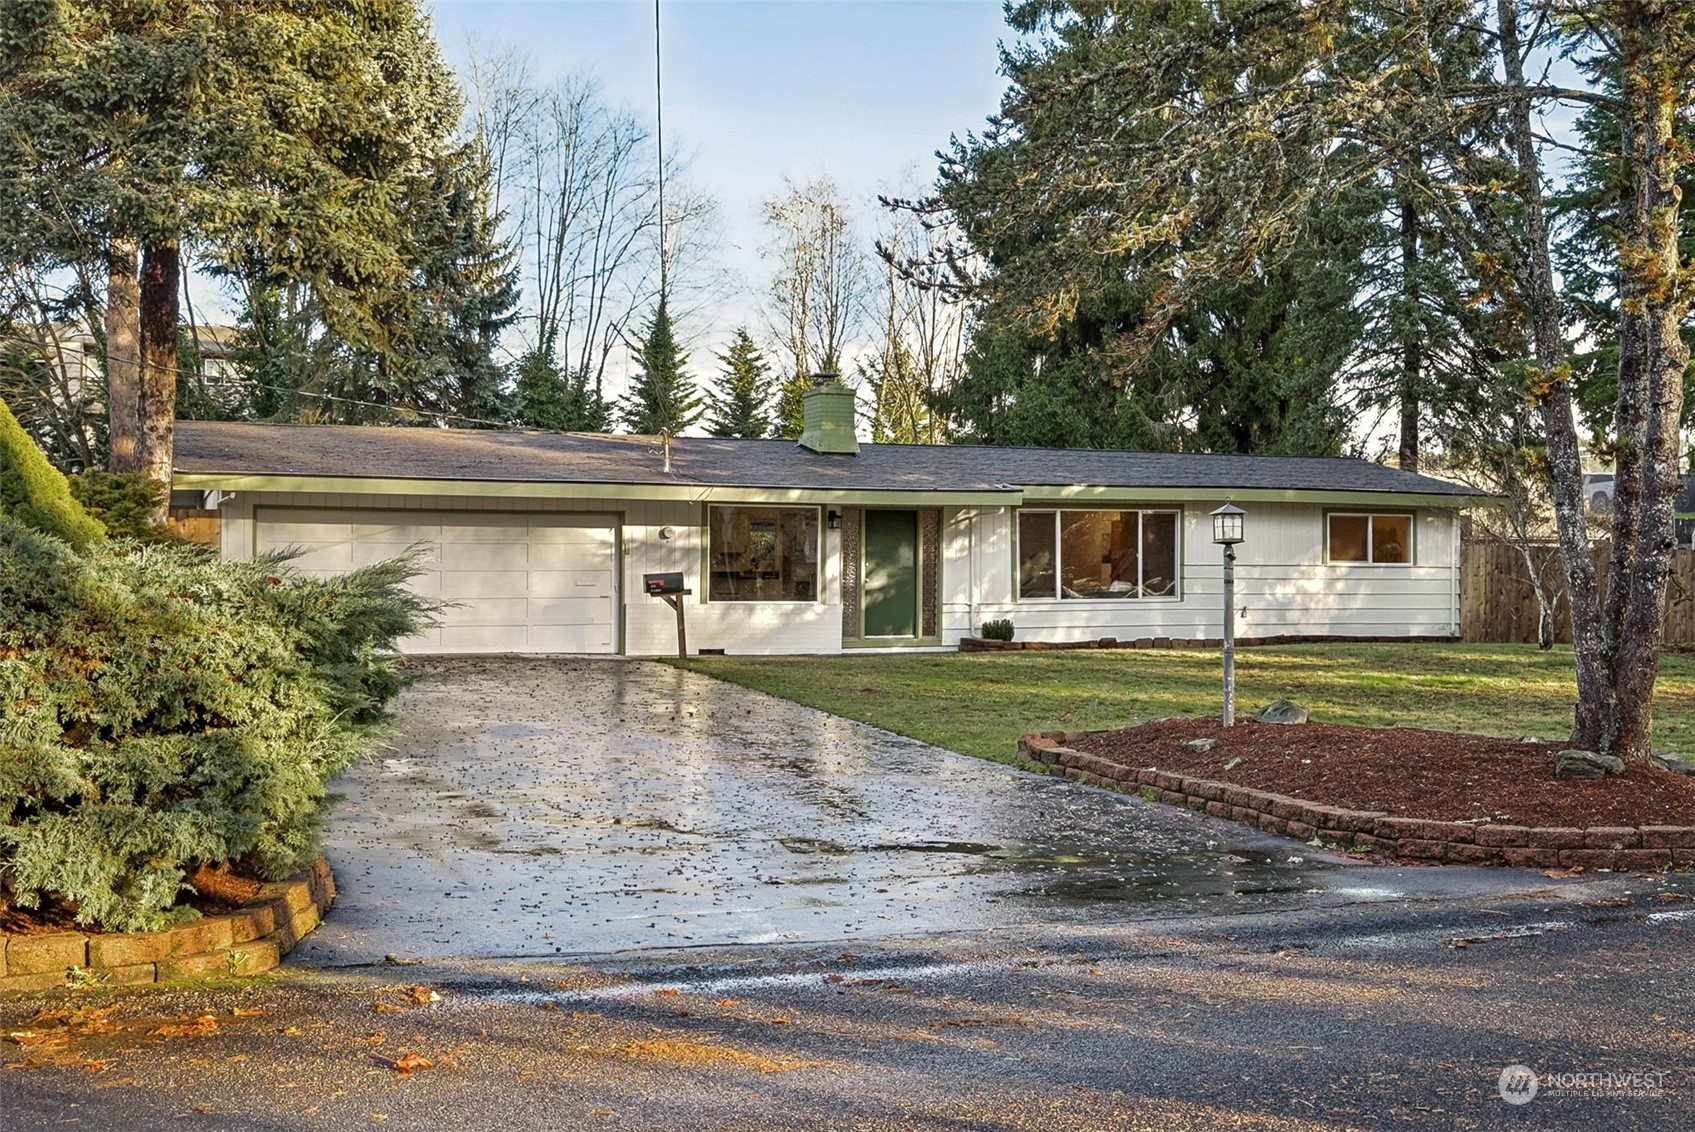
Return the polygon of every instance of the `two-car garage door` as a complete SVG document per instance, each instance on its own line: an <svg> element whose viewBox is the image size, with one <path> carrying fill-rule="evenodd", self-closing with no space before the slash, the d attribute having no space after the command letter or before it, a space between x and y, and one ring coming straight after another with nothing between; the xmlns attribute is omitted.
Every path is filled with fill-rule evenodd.
<svg viewBox="0 0 1695 1132"><path fill-rule="evenodd" d="M560 513L388 511L260 506L255 512L257 552L294 548L301 552L293 562L300 569L322 575L337 574L404 553L413 546L424 550L426 573L411 582L418 592L450 602L437 628L403 643L406 652L468 653L489 652L604 653L616 651L618 520L609 515Z"/></svg>

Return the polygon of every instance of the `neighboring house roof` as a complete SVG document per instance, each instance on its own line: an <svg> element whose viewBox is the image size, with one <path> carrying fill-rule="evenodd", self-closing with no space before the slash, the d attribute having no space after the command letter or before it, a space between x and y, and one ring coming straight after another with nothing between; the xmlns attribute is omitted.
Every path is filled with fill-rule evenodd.
<svg viewBox="0 0 1695 1132"><path fill-rule="evenodd" d="M1439 497L1460 505L1481 494L1468 487L1351 458L1221 455L1100 450L868 444L856 455L821 455L789 441L682 437L671 439L671 471L666 473L657 437L628 435L179 421L176 430L176 469L183 482L263 491L262 479L281 480L335 478L368 481L453 481L461 483L628 485L804 491L935 493L1059 498L1070 489L1146 489L1218 494L1311 492Z"/></svg>
<svg viewBox="0 0 1695 1132"><path fill-rule="evenodd" d="M240 331L239 327L210 324L195 324L194 331L198 349L203 357L222 357L229 353L237 342ZM61 348L71 347L90 350L98 345L99 339L86 327L73 324L58 324L47 328L46 336Z"/></svg>

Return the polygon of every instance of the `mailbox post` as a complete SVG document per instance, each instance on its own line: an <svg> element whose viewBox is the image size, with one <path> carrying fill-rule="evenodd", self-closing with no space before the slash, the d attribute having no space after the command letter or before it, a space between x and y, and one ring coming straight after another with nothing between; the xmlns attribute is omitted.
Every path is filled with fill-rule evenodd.
<svg viewBox="0 0 1695 1132"><path fill-rule="evenodd" d="M672 607L676 614L679 658L686 658L687 652L685 618L682 598L692 594L692 590L684 587L684 575L680 572L644 574L644 589L649 596L659 598Z"/></svg>

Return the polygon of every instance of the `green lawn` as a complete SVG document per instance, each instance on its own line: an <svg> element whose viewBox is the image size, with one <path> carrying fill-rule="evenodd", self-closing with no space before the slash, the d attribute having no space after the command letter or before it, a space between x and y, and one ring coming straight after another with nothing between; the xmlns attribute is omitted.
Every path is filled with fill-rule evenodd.
<svg viewBox="0 0 1695 1132"><path fill-rule="evenodd" d="M1171 715L1217 714L1221 659L1216 651L1142 650L1005 653L693 658L673 663L968 754L1015 762L1017 736L1039 730L1109 728ZM1247 649L1238 652L1238 700L1242 714L1279 697L1296 699L1321 721L1369 725L1406 725L1504 735L1558 737L1568 734L1575 692L1570 648L1541 653L1532 646L1407 644L1352 645L1322 644ZM1695 755L1695 656L1668 654L1663 658L1656 705L1657 746Z"/></svg>

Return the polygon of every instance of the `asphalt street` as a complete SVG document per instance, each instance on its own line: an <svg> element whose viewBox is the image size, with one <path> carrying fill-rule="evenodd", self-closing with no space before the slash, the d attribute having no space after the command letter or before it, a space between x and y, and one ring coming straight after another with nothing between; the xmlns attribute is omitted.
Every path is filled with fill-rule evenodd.
<svg viewBox="0 0 1695 1132"><path fill-rule="evenodd" d="M811 945L675 951L596 961L465 961L325 970L296 968L251 985L118 994L96 990L0 1003L0 1032L32 1034L33 1044L0 1046L0 1109L6 1129L409 1130L704 1129L1012 1131L1106 1129L1688 1129L1695 1120L1695 955L1688 943L1694 900L1672 883L1571 883L1558 900L1343 906L1292 917L1280 913L1150 920L1111 927L1026 928L828 947ZM1537 1072L1541 1093L1522 1105L1502 1100L1501 1071L1518 1063Z"/></svg>

